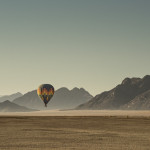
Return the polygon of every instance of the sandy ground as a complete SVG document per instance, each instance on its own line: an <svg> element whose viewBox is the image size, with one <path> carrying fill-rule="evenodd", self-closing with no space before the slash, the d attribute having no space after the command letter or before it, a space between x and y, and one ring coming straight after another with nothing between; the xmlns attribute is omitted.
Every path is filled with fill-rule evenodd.
<svg viewBox="0 0 150 150"><path fill-rule="evenodd" d="M67 110L63 111L55 110L49 110L45 111L46 110L42 111L28 112L0 112L0 116L137 116L150 117L150 111L128 111L112 110Z"/></svg>
<svg viewBox="0 0 150 150"><path fill-rule="evenodd" d="M150 150L150 117L127 117L97 116L0 116L0 150Z"/></svg>

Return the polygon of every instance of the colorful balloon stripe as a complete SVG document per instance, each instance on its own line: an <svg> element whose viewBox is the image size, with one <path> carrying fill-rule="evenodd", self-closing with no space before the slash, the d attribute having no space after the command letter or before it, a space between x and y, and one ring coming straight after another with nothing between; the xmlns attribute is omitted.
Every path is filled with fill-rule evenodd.
<svg viewBox="0 0 150 150"><path fill-rule="evenodd" d="M37 90L37 93L42 100L45 104L46 107L47 104L50 100L54 94L54 87L52 85L48 84L43 84L42 86L41 84Z"/></svg>

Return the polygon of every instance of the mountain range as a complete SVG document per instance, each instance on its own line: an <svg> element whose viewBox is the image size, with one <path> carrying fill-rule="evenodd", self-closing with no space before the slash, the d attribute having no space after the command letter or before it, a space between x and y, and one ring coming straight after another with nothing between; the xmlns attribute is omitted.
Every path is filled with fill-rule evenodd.
<svg viewBox="0 0 150 150"><path fill-rule="evenodd" d="M0 112L24 112L37 111L34 109L30 109L23 106L20 106L14 103L9 101L10 100L6 100L6 101L0 103Z"/></svg>
<svg viewBox="0 0 150 150"><path fill-rule="evenodd" d="M146 75L145 77L141 78L126 78L122 81L123 82L112 89L108 91L103 92L99 94L94 97L88 92L85 89L81 88L74 88L70 90L64 87L60 88L61 89L56 90L54 95L49 103L47 108L44 107L44 103L42 101L38 96L36 90L31 91L23 95L20 93L16 93L9 96L4 96L0 97L0 101L9 100L2 103L0 103L0 111L30 111L48 109L73 109L73 108L82 110L83 109L96 109L100 110L105 109L110 109L114 110L118 109L129 110L149 110L150 108L150 75Z"/></svg>
<svg viewBox="0 0 150 150"><path fill-rule="evenodd" d="M122 83L118 85L114 88L109 91L106 91L102 93L97 95L94 97L89 101L78 106L76 109L125 109L136 110L136 109L140 110L147 109L145 110L150 109L150 75L146 75L145 77L141 78L125 78L122 82Z"/></svg>
<svg viewBox="0 0 150 150"><path fill-rule="evenodd" d="M77 107L77 106L90 100L93 96L87 92L87 91L82 88L74 88L71 90L68 89L64 87L55 91L55 93L51 100L48 104L48 107L46 108L44 106L44 104L40 98L38 97L37 92L38 91L34 90L25 94L24 95L13 100L13 102L19 105L24 106L30 108L38 109L69 109Z"/></svg>
<svg viewBox="0 0 150 150"><path fill-rule="evenodd" d="M17 98L23 96L21 95L24 95L19 92L9 95L0 96L0 102L6 101L7 100L12 101Z"/></svg>

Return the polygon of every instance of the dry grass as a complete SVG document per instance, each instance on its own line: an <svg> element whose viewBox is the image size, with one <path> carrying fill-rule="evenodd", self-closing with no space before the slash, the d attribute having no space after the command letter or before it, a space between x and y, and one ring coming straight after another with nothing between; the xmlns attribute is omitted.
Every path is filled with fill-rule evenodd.
<svg viewBox="0 0 150 150"><path fill-rule="evenodd" d="M89 149L92 150L150 150L150 118L148 117L113 117L105 116L107 117L99 116L73 116L27 116L0 116L0 150L61 150L68 150L72 149L85 150Z"/></svg>

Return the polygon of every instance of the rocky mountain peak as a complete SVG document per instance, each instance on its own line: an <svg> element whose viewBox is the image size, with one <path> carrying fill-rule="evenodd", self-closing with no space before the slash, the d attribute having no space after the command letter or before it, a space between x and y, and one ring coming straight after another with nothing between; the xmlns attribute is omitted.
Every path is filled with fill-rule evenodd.
<svg viewBox="0 0 150 150"><path fill-rule="evenodd" d="M139 110L141 107L140 108L139 106L144 106L143 109L146 105L150 107L150 99L149 95L150 89L150 75L146 75L146 76L141 79L142 78L125 78L122 82L122 83L116 86L116 87L109 91L99 94L86 103L83 104L77 107L77 109L117 109L124 108L124 109L128 106L133 104L135 106L129 108L136 108L135 104L137 104ZM141 100L143 99L147 99L145 101ZM121 107L125 105L127 105L125 107ZM131 104L130 102L133 100L133 101ZM143 103L145 104L140 104ZM130 104L128 105L125 104ZM146 109L148 108L147 106ZM147 92L148 90L148 94ZM146 94L143 94L144 93Z"/></svg>

